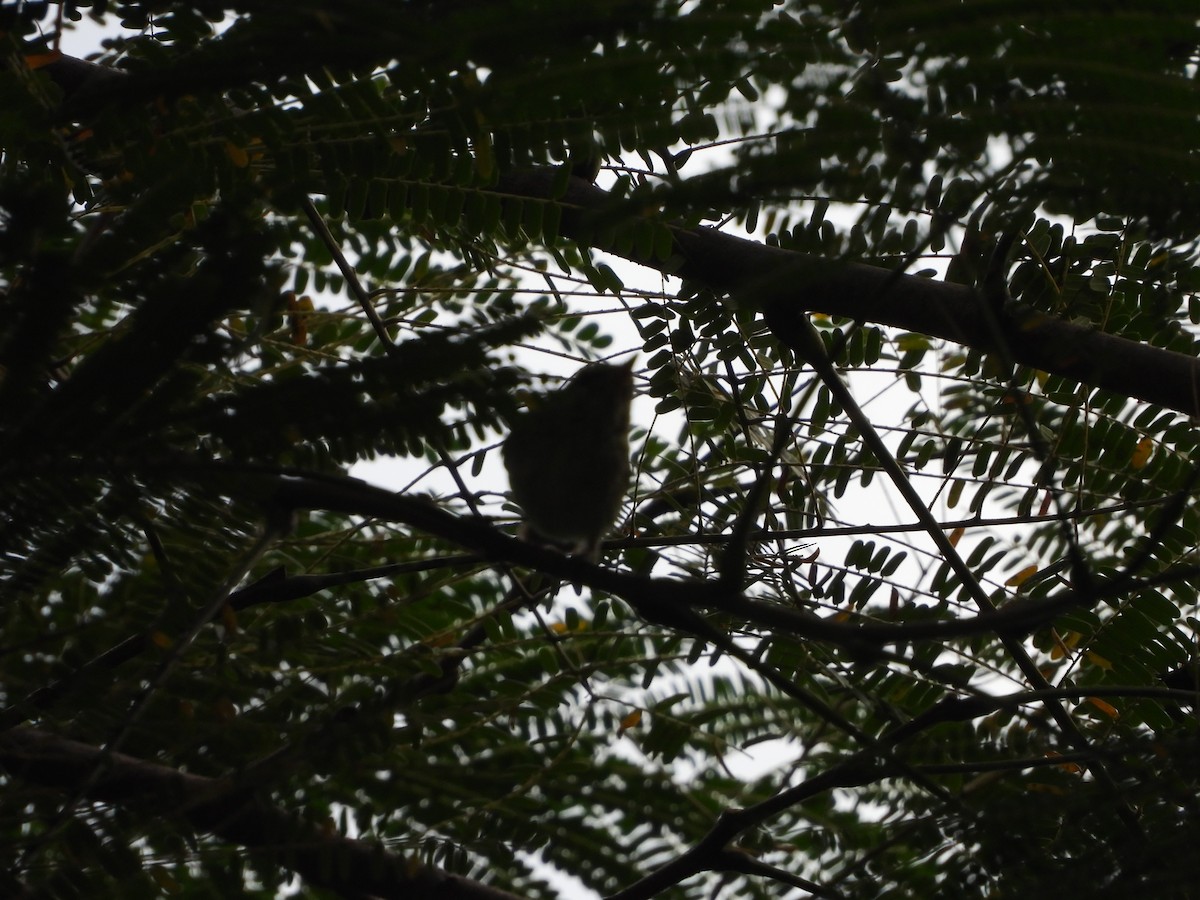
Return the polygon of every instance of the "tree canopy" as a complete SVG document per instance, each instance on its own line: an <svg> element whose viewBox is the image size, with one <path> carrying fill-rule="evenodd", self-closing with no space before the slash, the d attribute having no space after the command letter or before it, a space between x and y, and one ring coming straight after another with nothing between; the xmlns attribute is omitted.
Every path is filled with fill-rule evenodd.
<svg viewBox="0 0 1200 900"><path fill-rule="evenodd" d="M275 896L289 883L309 897L739 897L1188 896L1200 879L1197 610L1200 377L1200 28L1194 2L770 2L766 0L360 0L233 3L93 2L0 6L0 692L0 894L33 897ZM600 563L521 540L498 473L499 444L518 411L582 363L637 356L630 493ZM60 52L62 29L89 15L114 35L88 60ZM360 463L398 457L414 481L395 491Z"/></svg>

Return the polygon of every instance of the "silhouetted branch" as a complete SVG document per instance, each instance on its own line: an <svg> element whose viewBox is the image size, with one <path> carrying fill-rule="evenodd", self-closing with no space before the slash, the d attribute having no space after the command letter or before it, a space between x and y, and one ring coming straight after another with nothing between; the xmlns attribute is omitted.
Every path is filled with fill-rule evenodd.
<svg viewBox="0 0 1200 900"><path fill-rule="evenodd" d="M347 897L425 898L432 900L512 900L516 895L390 853L377 844L345 838L295 817L245 791L232 789L227 781L193 775L123 754L104 754L101 749L40 730L20 728L0 734L0 764L9 776L70 793L87 783L86 798L187 821L198 830L265 855L302 876L308 882Z"/></svg>

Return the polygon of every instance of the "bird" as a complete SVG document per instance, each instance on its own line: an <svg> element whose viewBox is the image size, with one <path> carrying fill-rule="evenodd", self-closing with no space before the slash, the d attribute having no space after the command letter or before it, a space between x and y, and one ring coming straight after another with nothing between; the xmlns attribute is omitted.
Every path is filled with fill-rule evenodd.
<svg viewBox="0 0 1200 900"><path fill-rule="evenodd" d="M502 446L502 457L509 476L512 497L524 514L522 536L598 562L601 542L617 518L628 486L630 471L628 436L633 389L632 360L622 366L596 362L580 369L564 386L552 392L515 419Z"/></svg>

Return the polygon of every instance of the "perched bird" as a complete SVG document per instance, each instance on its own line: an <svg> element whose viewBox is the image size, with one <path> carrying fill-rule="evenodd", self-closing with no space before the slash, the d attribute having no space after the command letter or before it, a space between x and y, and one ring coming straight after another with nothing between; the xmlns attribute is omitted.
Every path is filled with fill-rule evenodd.
<svg viewBox="0 0 1200 900"><path fill-rule="evenodd" d="M517 418L501 449L514 499L524 512L526 535L597 561L601 540L617 518L628 484L630 472L628 435L633 392L632 361L622 366L594 363L581 369L562 388L545 396L542 402Z"/></svg>

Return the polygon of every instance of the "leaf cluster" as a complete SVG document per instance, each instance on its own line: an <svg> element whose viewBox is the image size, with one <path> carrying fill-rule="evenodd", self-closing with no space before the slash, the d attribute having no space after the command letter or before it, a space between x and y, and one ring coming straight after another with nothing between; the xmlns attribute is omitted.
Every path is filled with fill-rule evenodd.
<svg viewBox="0 0 1200 900"><path fill-rule="evenodd" d="M0 169L0 693L2 697L0 838L10 855L0 894L274 896L298 869L297 852L194 817L203 797L148 798L107 782L105 765L35 777L4 740L27 726L96 749L116 768L139 759L208 780L206 790L368 842L421 878L550 898L563 872L591 891L618 896L954 896L1078 890L1185 896L1194 878L1195 798L1196 433L1188 416L1017 362L1044 319L1196 357L1196 22L1189 4L1164 0L1097 12L1094 4L696 2L349 3L69 2L41 22L29 3L4 21ZM640 351L635 484L602 568L506 537L511 515L492 479L497 440L543 371L610 352ZM789 262L798 308L850 260L888 270L886 285L966 285L991 317L987 341L960 344L864 318L814 315L808 345L789 343L756 296L778 287L738 256L689 260L688 242L737 224ZM53 55L54 27L84 14L123 27L91 64ZM421 490L373 490L351 477L380 456L402 460ZM330 891L355 896L334 840L309 849ZM1088 363L1084 341L1052 349L1064 368ZM613 259L660 270L647 287ZM588 595L557 591L554 576L577 577Z"/></svg>

